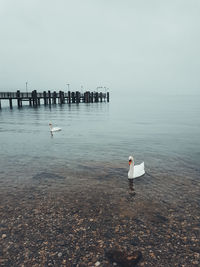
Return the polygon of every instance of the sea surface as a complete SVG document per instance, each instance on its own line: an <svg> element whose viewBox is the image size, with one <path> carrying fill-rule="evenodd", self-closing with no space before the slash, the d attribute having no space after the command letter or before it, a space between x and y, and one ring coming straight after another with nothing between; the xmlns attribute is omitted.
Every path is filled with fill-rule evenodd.
<svg viewBox="0 0 200 267"><path fill-rule="evenodd" d="M146 172L171 172L175 174L181 172L196 175L200 169L200 112L199 97L193 96L152 96L146 97L136 96L131 99L118 99L111 96L111 103L72 104L41 106L37 108L26 106L20 109L15 106L11 111L5 103L0 112L0 149L1 153L0 166L0 179L5 181L9 178L17 179L30 178L39 172L46 171L54 173L58 170L84 171L84 168L93 168L95 174L95 168L100 169L110 165L110 169L124 168L124 177L126 177L128 169L128 156L134 155L136 163L145 162ZM55 133L51 136L49 129L49 121L55 126L61 127L63 131Z"/></svg>

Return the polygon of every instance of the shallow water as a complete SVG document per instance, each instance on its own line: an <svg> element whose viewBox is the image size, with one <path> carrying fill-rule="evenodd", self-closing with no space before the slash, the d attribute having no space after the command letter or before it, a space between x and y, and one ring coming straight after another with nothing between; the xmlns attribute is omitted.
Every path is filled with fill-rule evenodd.
<svg viewBox="0 0 200 267"><path fill-rule="evenodd" d="M111 103L75 104L70 105L41 106L37 108L31 108L25 105L21 110L16 107L12 110L4 107L0 112L0 135L1 157L0 165L1 173L1 179L10 176L23 178L32 177L38 172L46 171L51 172L61 169L78 171L82 168L91 166L95 169L98 165L108 165L112 168L124 167L124 173L126 177L128 155L134 154L136 163L145 160L146 171L164 172L196 174L199 170L200 150L200 124L199 117L200 113L199 100L196 96L189 96L145 97L135 96L134 99L111 99ZM56 126L62 127L62 131L51 136L48 125L50 121Z"/></svg>

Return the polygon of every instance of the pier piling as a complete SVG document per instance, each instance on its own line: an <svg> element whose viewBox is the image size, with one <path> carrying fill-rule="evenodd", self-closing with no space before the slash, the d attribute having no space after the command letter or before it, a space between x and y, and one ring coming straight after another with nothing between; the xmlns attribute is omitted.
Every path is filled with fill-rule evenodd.
<svg viewBox="0 0 200 267"><path fill-rule="evenodd" d="M90 98L90 102L93 103L94 95L93 91L92 93L91 91Z"/></svg>
<svg viewBox="0 0 200 267"><path fill-rule="evenodd" d="M65 102L65 98L63 90L62 92L62 102L64 105Z"/></svg>
<svg viewBox="0 0 200 267"><path fill-rule="evenodd" d="M107 92L107 102L109 102L109 92Z"/></svg>
<svg viewBox="0 0 200 267"><path fill-rule="evenodd" d="M20 90L17 90L16 94L17 100L17 102L18 108L22 107L22 101L20 97Z"/></svg>
<svg viewBox="0 0 200 267"><path fill-rule="evenodd" d="M73 91L71 94L72 99L72 103L75 103L75 93Z"/></svg>
<svg viewBox="0 0 200 267"><path fill-rule="evenodd" d="M43 91L44 105L47 105L47 95L46 91Z"/></svg>
<svg viewBox="0 0 200 267"><path fill-rule="evenodd" d="M98 92L95 92L95 102L97 103L99 101L99 97Z"/></svg>
<svg viewBox="0 0 200 267"><path fill-rule="evenodd" d="M14 108L12 106L12 99L10 97L9 101L10 109Z"/></svg>
<svg viewBox="0 0 200 267"><path fill-rule="evenodd" d="M62 91L59 91L59 103L62 104Z"/></svg>
<svg viewBox="0 0 200 267"><path fill-rule="evenodd" d="M76 103L79 104L80 102L80 94L77 90L76 92Z"/></svg>
<svg viewBox="0 0 200 267"><path fill-rule="evenodd" d="M102 92L100 92L100 102L102 102L103 96Z"/></svg>
<svg viewBox="0 0 200 267"><path fill-rule="evenodd" d="M56 99L57 95L55 90L53 93L53 104L56 104Z"/></svg>
<svg viewBox="0 0 200 267"><path fill-rule="evenodd" d="M48 93L48 97L49 105L51 105L51 93L49 89Z"/></svg>
<svg viewBox="0 0 200 267"><path fill-rule="evenodd" d="M71 104L71 93L72 92L68 91L68 103Z"/></svg>

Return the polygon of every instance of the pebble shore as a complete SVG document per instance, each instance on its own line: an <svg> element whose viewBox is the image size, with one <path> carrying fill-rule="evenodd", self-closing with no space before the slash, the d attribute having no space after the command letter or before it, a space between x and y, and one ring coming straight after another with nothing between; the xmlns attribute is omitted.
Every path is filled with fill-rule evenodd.
<svg viewBox="0 0 200 267"><path fill-rule="evenodd" d="M188 185L188 178L174 180L176 185L175 191L167 184L166 177L144 177L134 183L134 193L130 190L127 179L122 180L119 173L108 178L104 173L97 178L77 175L77 182L72 184L72 180L67 176L57 176L56 184L53 179L55 175L42 173L34 176L31 182L8 188L0 191L0 266L33 266L78 266L147 266L183 266L200 266L200 213L199 184L198 180L190 178L189 189Z"/></svg>

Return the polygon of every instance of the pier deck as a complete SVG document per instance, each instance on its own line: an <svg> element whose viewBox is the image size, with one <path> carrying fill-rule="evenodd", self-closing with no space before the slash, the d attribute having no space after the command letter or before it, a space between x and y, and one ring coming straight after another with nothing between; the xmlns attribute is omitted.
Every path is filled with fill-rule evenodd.
<svg viewBox="0 0 200 267"><path fill-rule="evenodd" d="M70 104L73 103L77 103L77 104L82 102L86 103L101 102L105 101L109 102L109 92L105 93L101 92L93 92L87 91L83 93L76 91L71 92L71 91L66 92L62 91L57 92L55 91L52 92L50 91L37 92L37 90L35 90L31 92L20 92L19 90L16 92L0 92L0 110L1 108L1 100L8 100L10 108L12 109L13 105L13 100L17 100L17 105L19 108L22 107L22 102L24 101L28 101L30 106L34 106L35 107L40 105L42 99L44 105L58 104L56 103L62 104L66 103Z"/></svg>

